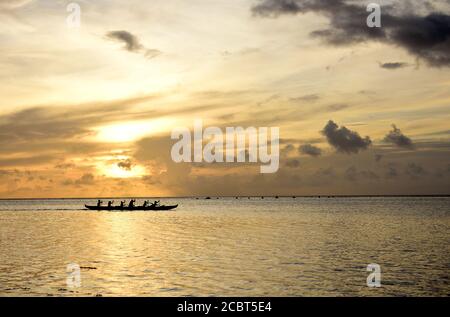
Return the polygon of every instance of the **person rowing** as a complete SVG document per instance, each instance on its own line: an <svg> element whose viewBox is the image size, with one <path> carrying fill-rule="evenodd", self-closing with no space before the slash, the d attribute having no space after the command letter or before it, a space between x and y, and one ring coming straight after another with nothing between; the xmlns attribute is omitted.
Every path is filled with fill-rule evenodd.
<svg viewBox="0 0 450 317"><path fill-rule="evenodd" d="M98 199L97 206L98 207L100 207L102 205L103 201L99 200Z"/></svg>
<svg viewBox="0 0 450 317"><path fill-rule="evenodd" d="M152 207L156 207L159 206L160 202L159 199L158 201L154 201L150 206Z"/></svg>
<svg viewBox="0 0 450 317"><path fill-rule="evenodd" d="M134 202L135 204L135 200L130 200L129 206L127 207L132 208L134 208L135 207Z"/></svg>
<svg viewBox="0 0 450 317"><path fill-rule="evenodd" d="M125 201L121 201L120 203L120 207L123 208L124 208L125 205Z"/></svg>
<svg viewBox="0 0 450 317"><path fill-rule="evenodd" d="M108 201L108 206L109 208L113 206L112 205L114 201Z"/></svg>

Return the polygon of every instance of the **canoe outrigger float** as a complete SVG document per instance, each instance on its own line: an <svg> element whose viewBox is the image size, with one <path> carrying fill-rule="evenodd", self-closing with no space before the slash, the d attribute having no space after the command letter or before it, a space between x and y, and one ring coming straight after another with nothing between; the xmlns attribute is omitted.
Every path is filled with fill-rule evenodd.
<svg viewBox="0 0 450 317"><path fill-rule="evenodd" d="M173 205L149 206L144 207L142 206L136 206L132 207L124 206L125 207L117 206L110 206L112 207L105 206L101 206L85 205L86 208L90 210L105 211L140 211L169 210L174 209L178 207L178 203L177 205Z"/></svg>
<svg viewBox="0 0 450 317"><path fill-rule="evenodd" d="M105 211L148 211L169 210L174 209L178 207L178 205L160 205L159 201L155 201L155 202L150 204L149 201L145 201L142 206L136 206L135 204L136 200L132 199L129 204L125 204L125 201L121 201L121 204L117 206L113 206L113 201L109 201L107 206L102 205L103 202L100 200L98 200L97 205L85 205L86 208L90 210Z"/></svg>

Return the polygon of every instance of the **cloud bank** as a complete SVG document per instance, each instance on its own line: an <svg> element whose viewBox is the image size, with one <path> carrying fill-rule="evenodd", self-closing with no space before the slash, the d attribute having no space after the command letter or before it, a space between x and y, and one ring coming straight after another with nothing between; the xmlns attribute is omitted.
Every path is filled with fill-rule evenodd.
<svg viewBox="0 0 450 317"><path fill-rule="evenodd" d="M330 25L326 28L312 32L311 36L319 38L332 45L347 45L371 41L377 41L403 48L414 56L425 61L430 66L437 67L450 66L450 14L432 12L425 15L416 14L412 8L409 13L402 15L396 14L394 8L388 5L382 6L382 28L368 28L366 22L368 14L365 7L346 0L260 0L258 4L252 7L253 14L257 16L274 18L283 15L303 14L313 12L328 18Z"/></svg>

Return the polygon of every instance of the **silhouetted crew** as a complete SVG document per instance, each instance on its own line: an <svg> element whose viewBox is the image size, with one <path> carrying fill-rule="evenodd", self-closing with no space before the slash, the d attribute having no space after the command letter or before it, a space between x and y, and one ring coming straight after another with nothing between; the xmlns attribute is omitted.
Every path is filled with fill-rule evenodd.
<svg viewBox="0 0 450 317"><path fill-rule="evenodd" d="M135 201L136 200L130 200L129 207L131 208L136 207L134 205Z"/></svg>
<svg viewBox="0 0 450 317"><path fill-rule="evenodd" d="M97 207L100 207L101 206L103 202L100 200L98 200L97 205Z"/></svg>
<svg viewBox="0 0 450 317"><path fill-rule="evenodd" d="M112 207L113 201L108 201L108 207Z"/></svg>
<svg viewBox="0 0 450 317"><path fill-rule="evenodd" d="M146 200L145 202L144 200L143 206L144 208L147 207L148 203L148 200Z"/></svg>
<svg viewBox="0 0 450 317"><path fill-rule="evenodd" d="M124 207L125 203L125 201L121 201L120 206L122 209Z"/></svg>

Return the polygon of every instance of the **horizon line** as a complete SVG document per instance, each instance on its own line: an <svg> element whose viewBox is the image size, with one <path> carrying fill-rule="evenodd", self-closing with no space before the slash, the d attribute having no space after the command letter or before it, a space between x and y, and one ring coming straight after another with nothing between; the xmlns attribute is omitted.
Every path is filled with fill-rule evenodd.
<svg viewBox="0 0 450 317"><path fill-rule="evenodd" d="M91 197L50 197L28 198L0 198L0 201L17 200L68 200L87 199L91 200L104 199L141 199L154 198L173 199L178 198L182 199L191 198L219 198L262 198L260 197L269 198L345 198L383 197L450 197L450 194L404 194L394 195L372 194L350 195L333 195L327 194L325 195L209 195L175 196L119 196L111 197L113 196Z"/></svg>

